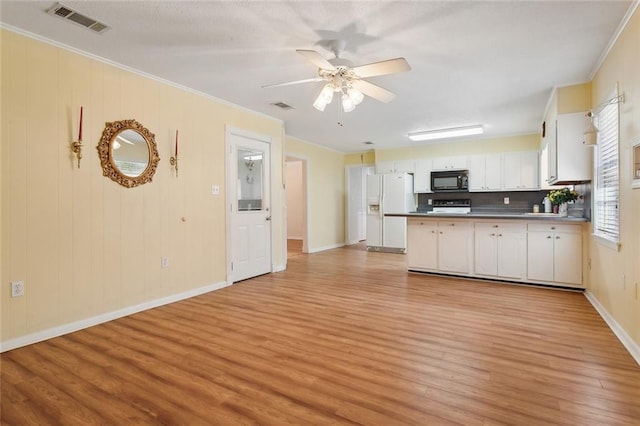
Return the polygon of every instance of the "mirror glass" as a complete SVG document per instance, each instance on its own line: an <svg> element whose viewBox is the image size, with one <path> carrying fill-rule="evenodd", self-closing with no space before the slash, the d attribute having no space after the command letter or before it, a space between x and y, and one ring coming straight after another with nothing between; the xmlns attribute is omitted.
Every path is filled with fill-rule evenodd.
<svg viewBox="0 0 640 426"><path fill-rule="evenodd" d="M237 183L237 207L238 211L258 211L262 210L263 188L263 153L259 151L238 148Z"/></svg>
<svg viewBox="0 0 640 426"><path fill-rule="evenodd" d="M159 159L157 147L155 141L155 135L134 119L106 123L102 137L97 147L104 175L121 185L130 188L150 182L155 173Z"/></svg>
<svg viewBox="0 0 640 426"><path fill-rule="evenodd" d="M138 177L145 171L149 163L149 148L143 135L131 129L126 129L116 135L115 139L111 142L112 156L115 167L126 176L133 177Z"/></svg>

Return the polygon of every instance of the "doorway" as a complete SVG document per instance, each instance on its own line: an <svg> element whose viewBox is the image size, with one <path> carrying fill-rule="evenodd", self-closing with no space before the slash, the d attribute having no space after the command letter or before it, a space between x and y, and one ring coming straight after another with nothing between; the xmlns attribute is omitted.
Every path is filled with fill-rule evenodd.
<svg viewBox="0 0 640 426"><path fill-rule="evenodd" d="M272 266L270 192L270 138L235 129L228 129L226 134L227 156L227 203L229 210L227 222L227 255L229 260L227 267L227 283L232 283L271 272Z"/></svg>
<svg viewBox="0 0 640 426"><path fill-rule="evenodd" d="M346 241L347 245L356 244L366 239L366 222L367 216L366 193L366 188L367 176L374 173L373 167L366 165L355 165L351 166L347 166L345 170L346 191L347 195L346 218Z"/></svg>
<svg viewBox="0 0 640 426"><path fill-rule="evenodd" d="M287 156L285 163L285 176L286 198L287 222L287 258L293 257L308 252L307 209L307 160L302 158Z"/></svg>

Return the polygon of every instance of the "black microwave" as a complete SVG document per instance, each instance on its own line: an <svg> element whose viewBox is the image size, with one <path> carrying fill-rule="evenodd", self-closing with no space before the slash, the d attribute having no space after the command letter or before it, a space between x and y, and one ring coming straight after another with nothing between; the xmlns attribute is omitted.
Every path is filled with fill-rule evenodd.
<svg viewBox="0 0 640 426"><path fill-rule="evenodd" d="M468 170L451 170L447 171L431 171L431 190L435 192L464 192L468 191Z"/></svg>

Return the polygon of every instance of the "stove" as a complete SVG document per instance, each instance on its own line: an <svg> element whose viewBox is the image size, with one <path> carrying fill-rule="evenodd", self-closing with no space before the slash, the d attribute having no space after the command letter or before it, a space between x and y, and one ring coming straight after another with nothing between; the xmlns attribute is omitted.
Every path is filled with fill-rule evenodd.
<svg viewBox="0 0 640 426"><path fill-rule="evenodd" d="M463 214L467 214L471 212L471 199L454 199L450 200L433 200L433 209L430 213Z"/></svg>

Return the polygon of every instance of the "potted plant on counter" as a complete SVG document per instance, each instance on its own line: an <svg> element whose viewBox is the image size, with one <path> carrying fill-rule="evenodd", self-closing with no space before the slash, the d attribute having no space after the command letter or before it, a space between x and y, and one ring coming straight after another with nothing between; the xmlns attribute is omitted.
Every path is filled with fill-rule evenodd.
<svg viewBox="0 0 640 426"><path fill-rule="evenodd" d="M566 187L561 189L551 191L547 196L553 206L554 213L558 213L562 216L567 216L567 203L572 202L578 199L578 193Z"/></svg>

